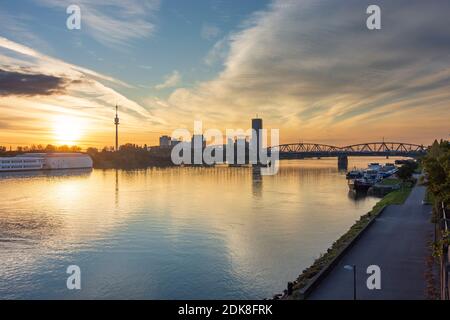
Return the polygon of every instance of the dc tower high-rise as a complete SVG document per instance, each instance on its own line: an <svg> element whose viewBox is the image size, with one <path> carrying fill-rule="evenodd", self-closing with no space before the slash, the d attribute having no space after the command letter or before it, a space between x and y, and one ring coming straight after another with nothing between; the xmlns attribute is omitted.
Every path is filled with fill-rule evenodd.
<svg viewBox="0 0 450 320"><path fill-rule="evenodd" d="M252 137L252 144L254 140L255 142L256 140L257 154L257 163L255 164L259 165L261 164L260 157L259 153L262 148L262 133L261 131L263 127L263 122L261 118L256 118L252 119L252 130L253 128Z"/></svg>

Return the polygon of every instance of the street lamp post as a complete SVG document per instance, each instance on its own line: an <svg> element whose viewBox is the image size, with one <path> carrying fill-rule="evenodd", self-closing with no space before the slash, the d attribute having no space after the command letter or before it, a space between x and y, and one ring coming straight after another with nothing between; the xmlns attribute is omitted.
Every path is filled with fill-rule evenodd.
<svg viewBox="0 0 450 320"><path fill-rule="evenodd" d="M353 271L353 300L356 300L356 265L346 265L345 264L344 269L348 270Z"/></svg>

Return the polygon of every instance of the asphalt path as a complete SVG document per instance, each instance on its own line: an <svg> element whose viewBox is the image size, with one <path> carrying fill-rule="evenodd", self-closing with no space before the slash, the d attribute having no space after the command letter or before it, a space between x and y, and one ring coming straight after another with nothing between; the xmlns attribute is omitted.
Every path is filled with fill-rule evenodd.
<svg viewBox="0 0 450 320"><path fill-rule="evenodd" d="M425 194L425 186L415 186L410 195L403 205L393 205L388 207L361 236L307 299L315 300L333 299L353 299L353 272L343 267L347 265L356 265L356 298L367 300L385 299L389 300L426 299L426 282L425 278L426 264L426 259L429 255L428 242L433 234L433 225L430 221L432 206L422 204ZM375 289L369 290L366 283L369 276L366 269L372 265L380 266L381 280L381 290Z"/></svg>

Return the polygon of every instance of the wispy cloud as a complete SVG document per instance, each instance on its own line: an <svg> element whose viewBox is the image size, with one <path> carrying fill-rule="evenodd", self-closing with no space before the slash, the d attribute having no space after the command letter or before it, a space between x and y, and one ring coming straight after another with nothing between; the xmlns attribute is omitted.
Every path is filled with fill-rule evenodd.
<svg viewBox="0 0 450 320"><path fill-rule="evenodd" d="M88 0L34 0L39 4L58 9L59 10L64 9L73 4L79 5L81 9L82 25L82 32L85 32L100 43L109 46L127 46L134 40L150 37L155 32L155 14L160 5L160 0L98 0L94 1Z"/></svg>
<svg viewBox="0 0 450 320"><path fill-rule="evenodd" d="M139 68L146 70L151 70L154 68L152 66L148 65L140 65Z"/></svg>
<svg viewBox="0 0 450 320"><path fill-rule="evenodd" d="M226 39L229 49L224 60L224 70L214 79L200 83L193 89L178 88L167 100L173 108L159 110L162 117L166 111L182 115L184 119L198 117L208 120L211 125L248 125L241 120L257 113L271 120L272 125L283 128L283 139L288 141L312 138L326 141L337 139L348 141L363 139L378 138L382 131L385 136L431 139L430 132L435 136L448 136L448 125L442 118L450 119L450 32L450 21L447 16L450 11L450 3L444 0L422 1L376 1L382 8L382 30L372 32L366 28L366 8L374 1L364 0L333 1L329 0L275 0L266 10L255 13L243 24L243 28ZM218 42L204 62L211 63L224 44Z"/></svg>
<svg viewBox="0 0 450 320"><path fill-rule="evenodd" d="M155 89L160 90L174 87L178 85L181 80L181 74L176 70L175 69L172 73L166 76L164 82L155 86Z"/></svg>
<svg viewBox="0 0 450 320"><path fill-rule="evenodd" d="M229 40L230 40L228 36L226 36L215 43L211 49L208 52L205 58L204 59L205 64L209 66L211 66L219 62L223 62L226 58L228 54L229 46Z"/></svg>
<svg viewBox="0 0 450 320"><path fill-rule="evenodd" d="M220 33L220 29L216 26L209 24L203 24L201 31L201 37L204 39L208 40L212 40L218 37Z"/></svg>
<svg viewBox="0 0 450 320"><path fill-rule="evenodd" d="M36 17L21 13L14 13L6 11L2 8L0 8L0 36L4 35L12 38L19 39L26 42L31 46L36 46L47 51L51 51L49 44L30 30L29 25L33 25L36 21Z"/></svg>
<svg viewBox="0 0 450 320"><path fill-rule="evenodd" d="M134 135L144 137L147 130L145 124L153 128L163 125L165 121L155 116L148 110L136 102L128 98L108 85L113 84L120 87L129 87L126 83L106 75L50 57L24 45L0 37L0 113L11 119L25 118L33 118L34 122L30 121L17 123L13 120L2 124L3 129L0 143L9 143L20 140L33 142L48 141L52 138L50 130L53 121L57 121L59 115L67 115L84 123L89 123L85 127L90 131L85 134L91 137L98 137L97 145L105 142L101 132L108 132L113 113L113 108L116 103L120 106L123 123L122 132L127 133L134 132ZM136 133L136 127L142 128Z"/></svg>
<svg viewBox="0 0 450 320"><path fill-rule="evenodd" d="M61 60L43 54L29 47L0 36L0 49L3 49L4 54L0 57L0 61L7 65L12 69L17 69L20 67L31 67L39 72L54 74L63 74L68 72L78 75L84 74L99 80L109 81L110 82L127 87L131 87L129 85L119 80L109 76L98 73L92 70L75 65L67 63ZM11 56L11 53L21 54L18 56ZM12 65L11 61L15 61Z"/></svg>

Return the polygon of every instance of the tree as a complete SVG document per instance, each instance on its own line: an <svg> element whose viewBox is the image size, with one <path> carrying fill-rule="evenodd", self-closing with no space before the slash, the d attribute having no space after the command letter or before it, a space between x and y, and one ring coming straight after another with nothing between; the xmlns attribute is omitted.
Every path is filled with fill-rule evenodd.
<svg viewBox="0 0 450 320"><path fill-rule="evenodd" d="M98 153L98 149L96 148L90 147L87 149L87 153L90 154L96 154Z"/></svg>
<svg viewBox="0 0 450 320"><path fill-rule="evenodd" d="M397 175L401 180L405 182L411 179L414 172L414 168L410 165L409 166L409 162L407 163L406 163L400 167L397 173Z"/></svg>
<svg viewBox="0 0 450 320"><path fill-rule="evenodd" d="M50 144L49 144L45 147L44 151L47 152L56 152L57 150L58 149L54 146Z"/></svg>
<svg viewBox="0 0 450 320"><path fill-rule="evenodd" d="M440 143L436 140L435 140L432 145L429 149L428 152L428 156L431 158L437 158L441 153L441 147Z"/></svg>
<svg viewBox="0 0 450 320"><path fill-rule="evenodd" d="M428 187L432 194L434 195L437 202L441 202L442 201L448 205L450 202L450 143L447 141L442 141L439 143L435 142L429 151L423 162L425 171L428 178Z"/></svg>

